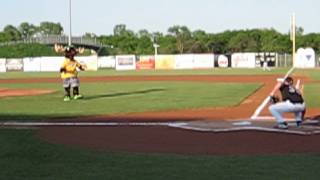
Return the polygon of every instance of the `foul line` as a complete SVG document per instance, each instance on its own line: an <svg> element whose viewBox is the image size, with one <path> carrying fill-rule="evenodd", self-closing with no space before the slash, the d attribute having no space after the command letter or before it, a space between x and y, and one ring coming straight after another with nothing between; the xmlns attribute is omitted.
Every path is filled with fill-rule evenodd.
<svg viewBox="0 0 320 180"><path fill-rule="evenodd" d="M42 126L163 126L180 125L184 125L188 123L182 122L15 122L11 121L9 122L4 122L0 123L0 126L22 126L26 127L29 126L33 127Z"/></svg>
<svg viewBox="0 0 320 180"><path fill-rule="evenodd" d="M290 130L284 130L254 126L240 127L235 127L215 129L208 128L194 127L190 126L188 122L16 122L10 121L12 122L4 122L0 123L0 127L9 128L14 128L19 129L39 127L60 126L70 127L74 126L83 127L90 127L88 126L95 127L106 127L129 126L162 126L182 129L195 131L202 132L211 132L218 133L229 132L244 131L248 131L252 130L253 131L272 132L292 134L301 135L308 135L319 134L320 132L319 130L314 131L310 132Z"/></svg>

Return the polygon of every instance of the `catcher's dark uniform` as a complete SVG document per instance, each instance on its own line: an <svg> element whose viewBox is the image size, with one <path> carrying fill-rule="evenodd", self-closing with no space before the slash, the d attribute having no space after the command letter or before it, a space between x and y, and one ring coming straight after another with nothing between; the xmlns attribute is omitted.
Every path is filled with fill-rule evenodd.
<svg viewBox="0 0 320 180"><path fill-rule="evenodd" d="M302 96L300 91L298 90L292 85L293 83L289 84L283 83L279 89L281 93L282 98L282 102L277 102L269 107L269 109L271 113L276 119L279 124L286 124L282 116L282 113L294 113L296 122L298 126L299 125L303 119L303 117L305 110L305 104ZM277 101L275 98L272 100Z"/></svg>

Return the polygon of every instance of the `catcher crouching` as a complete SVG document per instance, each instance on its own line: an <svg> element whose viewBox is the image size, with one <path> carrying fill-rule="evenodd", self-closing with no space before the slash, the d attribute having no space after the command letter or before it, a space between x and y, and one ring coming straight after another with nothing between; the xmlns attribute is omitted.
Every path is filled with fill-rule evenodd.
<svg viewBox="0 0 320 180"><path fill-rule="evenodd" d="M296 88L293 84L293 78L289 77L288 77L281 82L278 82L271 93L270 96L271 105L269 106L269 110L271 114L275 117L278 124L277 124L276 128L284 129L288 129L288 125L286 121L285 122L282 116L282 113L292 113L295 115L295 119L297 126L300 126L303 120L306 109L305 103L303 98L302 95L303 87L298 84L297 84ZM280 101L280 99L274 95L278 89L280 92L282 101Z"/></svg>

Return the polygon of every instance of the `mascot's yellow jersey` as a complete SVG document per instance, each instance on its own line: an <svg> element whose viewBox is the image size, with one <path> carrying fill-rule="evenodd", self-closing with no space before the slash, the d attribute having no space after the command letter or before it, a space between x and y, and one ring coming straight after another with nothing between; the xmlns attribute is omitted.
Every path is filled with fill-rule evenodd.
<svg viewBox="0 0 320 180"><path fill-rule="evenodd" d="M66 69L65 70L64 72L61 72L61 78L64 79L73 77L77 77L78 71L77 73L77 68L80 68L81 66L81 64L75 60L71 60L67 58L66 58L63 63L61 67L62 69Z"/></svg>

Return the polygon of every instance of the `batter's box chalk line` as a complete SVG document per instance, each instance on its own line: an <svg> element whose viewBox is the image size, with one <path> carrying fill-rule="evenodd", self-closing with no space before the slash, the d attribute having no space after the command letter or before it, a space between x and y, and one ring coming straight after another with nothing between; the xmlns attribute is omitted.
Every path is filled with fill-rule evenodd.
<svg viewBox="0 0 320 180"><path fill-rule="evenodd" d="M177 125L177 126L186 124L184 123L186 122L21 122L10 121L6 122L2 122L1 121L0 126L6 127L4 126L13 126L26 127L30 126L31 127L60 126L169 126L173 124Z"/></svg>
<svg viewBox="0 0 320 180"><path fill-rule="evenodd" d="M162 126L167 127L178 128L188 130L204 132L211 132L220 133L224 132L247 131L260 131L267 132L284 133L302 135L307 135L320 134L320 127L313 126L315 124L319 124L319 120L310 120L307 125L303 125L305 130L293 129L288 129L284 130L254 125L254 122L258 122L255 120L245 120L243 121L224 121L224 123L229 123L231 127L212 127L212 124L218 123L220 122L210 121L211 126L203 126L203 124L208 124L208 121L180 122L17 122L13 121L3 122L0 123L0 127L5 128L11 128L20 129L40 127L76 127L117 127L122 126L141 127ZM203 123L202 126L197 125L197 122ZM290 126L293 126L293 121L291 124L289 123Z"/></svg>

